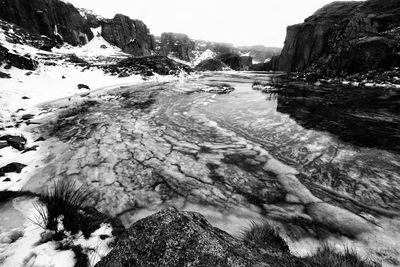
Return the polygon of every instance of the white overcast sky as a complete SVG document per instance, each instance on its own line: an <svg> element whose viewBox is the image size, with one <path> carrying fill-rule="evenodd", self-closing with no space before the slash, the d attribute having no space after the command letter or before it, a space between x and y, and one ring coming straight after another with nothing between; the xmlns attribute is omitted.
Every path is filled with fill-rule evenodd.
<svg viewBox="0 0 400 267"><path fill-rule="evenodd" d="M237 45L260 45L282 47L286 33L286 26L301 22L321 7L333 1L328 0L228 0L104 0L67 0L76 6L90 9L106 18L111 18L118 12L143 21L149 28L152 34L159 35L163 32L179 32L188 34L193 39L201 39L209 41L216 41L233 43Z"/></svg>

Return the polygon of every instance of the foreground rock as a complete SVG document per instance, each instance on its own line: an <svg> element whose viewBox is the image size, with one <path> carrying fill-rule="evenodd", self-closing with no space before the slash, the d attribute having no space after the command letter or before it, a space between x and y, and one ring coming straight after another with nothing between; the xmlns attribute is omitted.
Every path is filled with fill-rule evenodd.
<svg viewBox="0 0 400 267"><path fill-rule="evenodd" d="M180 212L173 208L169 208L139 221L133 224L121 237L112 251L96 265L97 267L106 266L208 266L268 266L260 262L260 255L256 252L249 249L240 241L234 238L221 230L210 225L203 216L197 213L189 212Z"/></svg>
<svg viewBox="0 0 400 267"><path fill-rule="evenodd" d="M303 23L287 27L285 45L279 58L271 61L272 69L290 72L308 70L320 72L326 75L333 76L344 73L349 74L380 68L389 68L400 64L398 40L400 36L400 2L396 0L371 0L363 2L358 1L342 2L335 2L324 7L308 18Z"/></svg>

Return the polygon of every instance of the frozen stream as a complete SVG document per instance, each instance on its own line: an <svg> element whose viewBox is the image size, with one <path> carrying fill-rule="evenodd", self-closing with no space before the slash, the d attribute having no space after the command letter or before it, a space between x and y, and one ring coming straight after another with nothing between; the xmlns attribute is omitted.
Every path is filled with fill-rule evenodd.
<svg viewBox="0 0 400 267"><path fill-rule="evenodd" d="M400 155L386 150L362 147L343 142L330 133L303 128L286 114L277 111L278 97L252 90L253 80L269 81L275 74L245 73L217 73L199 79L121 88L86 104L85 108L66 114L59 120L52 120L38 129L46 135L49 155L24 189L39 191L56 178L77 180L98 192L97 207L101 210L120 217L126 225L170 205L180 209L197 211L205 215L210 222L234 235L238 235L253 221L269 220L277 225L295 253L305 255L327 241L343 250L344 245L353 247L363 255L378 258L388 265L400 264ZM236 90L228 94L214 94L200 91L215 83L228 83Z"/></svg>

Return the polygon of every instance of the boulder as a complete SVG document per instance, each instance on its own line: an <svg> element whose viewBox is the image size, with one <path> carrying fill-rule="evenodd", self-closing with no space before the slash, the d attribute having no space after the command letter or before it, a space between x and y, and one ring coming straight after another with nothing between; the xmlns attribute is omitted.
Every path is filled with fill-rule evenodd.
<svg viewBox="0 0 400 267"><path fill-rule="evenodd" d="M86 89L90 90L90 87L87 85L83 84L79 84L77 85L78 89Z"/></svg>
<svg viewBox="0 0 400 267"><path fill-rule="evenodd" d="M3 167L0 168L0 176L4 176L6 172L7 173L13 172L17 173L20 173L27 165L15 162L11 162L13 163L8 164Z"/></svg>
<svg viewBox="0 0 400 267"><path fill-rule="evenodd" d="M0 78L4 79L5 78L9 79L10 77L11 79L11 75L0 71Z"/></svg>
<svg viewBox="0 0 400 267"><path fill-rule="evenodd" d="M6 142L8 147L9 146L10 146L20 151L23 151L25 148L27 141L25 137L21 136L6 135L4 136L0 136L0 141Z"/></svg>
<svg viewBox="0 0 400 267"><path fill-rule="evenodd" d="M97 264L96 267L111 266L116 267L121 266L268 266L260 261L260 255L254 250L249 249L240 241L219 229L211 226L203 216L194 212L180 212L174 208L169 208L136 222L120 237L112 251Z"/></svg>

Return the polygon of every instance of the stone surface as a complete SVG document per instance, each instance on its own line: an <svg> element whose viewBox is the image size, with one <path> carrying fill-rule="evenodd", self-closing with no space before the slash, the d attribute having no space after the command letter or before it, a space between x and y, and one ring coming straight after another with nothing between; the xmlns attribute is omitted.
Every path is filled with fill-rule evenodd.
<svg viewBox="0 0 400 267"><path fill-rule="evenodd" d="M108 266L196 266L268 266L260 261L260 256L257 252L245 247L243 243L217 228L211 226L203 216L197 213L189 212L179 212L174 208L169 208L161 211L153 215L134 223L118 241L116 245L111 252L96 265L97 267Z"/></svg>
<svg viewBox="0 0 400 267"><path fill-rule="evenodd" d="M127 16L121 14L117 14L113 19L106 19L101 22L102 30L101 34L103 38L111 44L116 46L120 48L125 52L131 54L135 56L146 56L151 55L151 53L154 49L154 37L150 35L149 30L145 24L141 21L132 19Z"/></svg>

